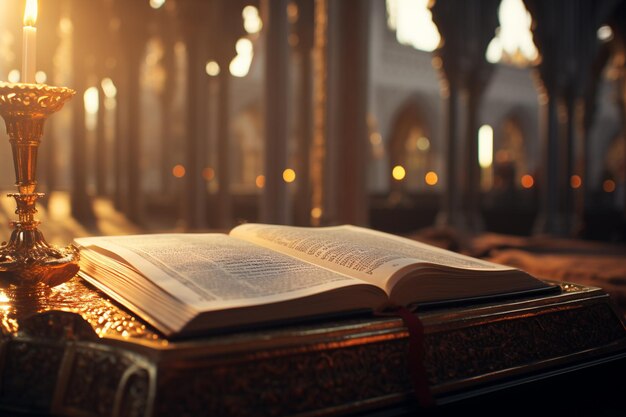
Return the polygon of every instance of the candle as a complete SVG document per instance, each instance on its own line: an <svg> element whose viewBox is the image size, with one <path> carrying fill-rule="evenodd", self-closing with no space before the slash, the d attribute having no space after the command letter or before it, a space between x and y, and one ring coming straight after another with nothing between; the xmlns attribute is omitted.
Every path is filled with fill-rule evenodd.
<svg viewBox="0 0 626 417"><path fill-rule="evenodd" d="M23 41L22 74L22 82L27 83L35 83L36 65L36 42L37 30L35 26L37 18L37 0L27 0L24 14Z"/></svg>

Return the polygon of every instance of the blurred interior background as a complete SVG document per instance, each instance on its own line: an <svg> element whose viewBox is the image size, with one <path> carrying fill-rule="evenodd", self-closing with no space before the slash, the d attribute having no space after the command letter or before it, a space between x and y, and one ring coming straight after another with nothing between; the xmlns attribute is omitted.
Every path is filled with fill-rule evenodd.
<svg viewBox="0 0 626 417"><path fill-rule="evenodd" d="M304 225L358 224L403 234L436 225L469 232L487 231L526 236L542 233L607 241L625 241L625 58L626 2L619 0L435 0L40 0L38 22L38 82L74 88L78 95L47 123L39 157L39 189L49 194L40 207L48 240L62 242L74 235L184 230L228 229L241 222L265 222ZM23 1L0 0L0 80L20 82ZM3 128L0 137L0 189L11 191L15 180L8 139ZM2 234L8 237L14 202L2 197Z"/></svg>

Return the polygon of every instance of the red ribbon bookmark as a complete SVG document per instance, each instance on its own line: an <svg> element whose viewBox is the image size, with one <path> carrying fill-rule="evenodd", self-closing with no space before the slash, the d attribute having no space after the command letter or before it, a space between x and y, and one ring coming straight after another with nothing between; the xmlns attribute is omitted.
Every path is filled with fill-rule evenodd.
<svg viewBox="0 0 626 417"><path fill-rule="evenodd" d="M408 360L409 370L412 381L415 394L419 405L425 408L433 407L436 405L430 389L427 374L424 365L425 352L424 345L424 328L422 323L418 316L404 307L400 307L394 311L403 321L408 330L409 336L409 356Z"/></svg>

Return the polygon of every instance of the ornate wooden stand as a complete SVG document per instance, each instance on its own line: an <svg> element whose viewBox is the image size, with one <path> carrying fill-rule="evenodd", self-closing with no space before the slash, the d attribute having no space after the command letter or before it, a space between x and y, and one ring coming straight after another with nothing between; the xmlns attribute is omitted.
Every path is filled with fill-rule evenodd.
<svg viewBox="0 0 626 417"><path fill-rule="evenodd" d="M411 404L411 384L407 369L407 332L400 319L361 317L217 335L177 341L166 340L77 278L54 288L43 287L40 297L0 294L1 337L0 342L0 410L78 416L180 416L339 415ZM561 294L477 306L428 311L419 315L425 326L425 366L437 404L453 403L512 386L531 383L582 368L618 360L626 356L626 330L602 290L563 283Z"/></svg>

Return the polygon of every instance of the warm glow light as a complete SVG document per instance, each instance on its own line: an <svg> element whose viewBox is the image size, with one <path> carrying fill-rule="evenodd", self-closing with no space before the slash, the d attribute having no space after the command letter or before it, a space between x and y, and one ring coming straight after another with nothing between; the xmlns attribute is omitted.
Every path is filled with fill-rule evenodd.
<svg viewBox="0 0 626 417"><path fill-rule="evenodd" d="M432 186L436 185L438 182L438 176L434 171L430 171L425 174L425 181L427 185Z"/></svg>
<svg viewBox="0 0 626 417"><path fill-rule="evenodd" d="M13 83L17 83L20 81L21 75L19 70L15 69L13 69L8 73L8 77L9 82Z"/></svg>
<svg viewBox="0 0 626 417"><path fill-rule="evenodd" d="M387 0L388 22L390 29L395 30L397 39L399 43L409 45L417 49L430 52L437 48L441 39L439 32L432 19L432 14L429 8L430 0Z"/></svg>
<svg viewBox="0 0 626 417"><path fill-rule="evenodd" d="M532 17L525 7L522 0L502 0L498 12L500 26L497 30L496 35L489 44L486 53L486 59L493 64L504 60L509 63L520 65L526 65L527 63L535 61L538 57L538 52L533 41L531 29L532 21Z"/></svg>
<svg viewBox="0 0 626 417"><path fill-rule="evenodd" d="M216 61L212 60L206 63L205 70L208 76L215 76L219 75L220 71L220 67L218 63Z"/></svg>
<svg viewBox="0 0 626 417"><path fill-rule="evenodd" d="M35 81L40 84L45 84L47 80L47 74L43 71L37 71L35 75Z"/></svg>
<svg viewBox="0 0 626 417"><path fill-rule="evenodd" d="M603 191L610 193L614 192L616 188L616 185L614 181L610 179L608 179L603 182Z"/></svg>
<svg viewBox="0 0 626 417"><path fill-rule="evenodd" d="M2 291L0 291L0 302L5 303L10 301L10 298Z"/></svg>
<svg viewBox="0 0 626 417"><path fill-rule="evenodd" d="M572 188L577 189L581 187L582 183L582 178L578 175L572 175L570 179L570 184Z"/></svg>
<svg viewBox="0 0 626 417"><path fill-rule="evenodd" d="M202 174L203 178L207 181L211 181L215 176L215 171L214 169L210 167L207 167L203 169Z"/></svg>
<svg viewBox="0 0 626 417"><path fill-rule="evenodd" d="M486 51L486 60L491 63L499 63L502 58L503 53L503 49L501 41L499 37L495 37L489 44Z"/></svg>
<svg viewBox="0 0 626 417"><path fill-rule="evenodd" d="M265 184L265 176L263 175L258 175L255 180L256 187L259 188L264 188Z"/></svg>
<svg viewBox="0 0 626 417"><path fill-rule="evenodd" d="M185 176L186 172L186 170L184 166L180 164L178 164L173 167L172 172L173 176L177 178L182 178Z"/></svg>
<svg viewBox="0 0 626 417"><path fill-rule="evenodd" d="M417 141L416 145L418 149L419 150L423 152L427 151L430 147L430 143L429 139L423 136L421 136Z"/></svg>
<svg viewBox="0 0 626 417"><path fill-rule="evenodd" d="M101 82L101 86L104 93L106 97L111 98L115 98L117 94L117 89L115 85L111 79L109 78L104 78Z"/></svg>
<svg viewBox="0 0 626 417"><path fill-rule="evenodd" d="M166 1L167 0L150 0L150 6L154 9L158 9L164 5Z"/></svg>
<svg viewBox="0 0 626 417"><path fill-rule="evenodd" d="M59 22L59 29L62 35L68 35L72 33L73 31L73 25L72 20L66 17L63 17Z"/></svg>
<svg viewBox="0 0 626 417"><path fill-rule="evenodd" d="M478 135L478 157L479 163L482 168L488 168L492 166L493 160L493 128L489 125L484 125L480 127Z"/></svg>
<svg viewBox="0 0 626 417"><path fill-rule="evenodd" d="M85 112L92 115L97 113L99 109L99 91L97 87L89 87L85 92L83 97L84 101Z"/></svg>
<svg viewBox="0 0 626 417"><path fill-rule="evenodd" d="M229 70L231 74L236 77L245 77L248 73L252 62L253 56L253 47L252 43L249 39L245 38L241 38L237 41L236 46L237 56L232 60L229 66Z"/></svg>
<svg viewBox="0 0 626 417"><path fill-rule="evenodd" d="M597 38L602 41L606 42L610 41L613 37L613 32L609 25L605 25L600 27L597 31Z"/></svg>
<svg viewBox="0 0 626 417"><path fill-rule="evenodd" d="M318 207L315 207L311 209L311 217L315 219L320 219L323 213L322 209Z"/></svg>
<svg viewBox="0 0 626 417"><path fill-rule="evenodd" d="M242 12L242 16L244 20L243 25L247 33L251 34L255 34L261 31L263 24L259 14L259 10L255 6L249 5L244 8Z"/></svg>
<svg viewBox="0 0 626 417"><path fill-rule="evenodd" d="M288 183L292 183L296 178L296 174L294 170L289 168L288 168L283 171L283 180Z"/></svg>
<svg viewBox="0 0 626 417"><path fill-rule="evenodd" d="M30 26L34 27L36 25L37 17L38 13L37 0L27 0L26 3L23 21L24 26Z"/></svg>
<svg viewBox="0 0 626 417"><path fill-rule="evenodd" d="M400 165L397 165L393 167L392 172L392 176L395 180L400 181L404 179L406 175L406 171L404 167Z"/></svg>
<svg viewBox="0 0 626 417"><path fill-rule="evenodd" d="M534 179L532 175L526 174L522 176L520 181L523 188L528 189L532 188L534 185Z"/></svg>

